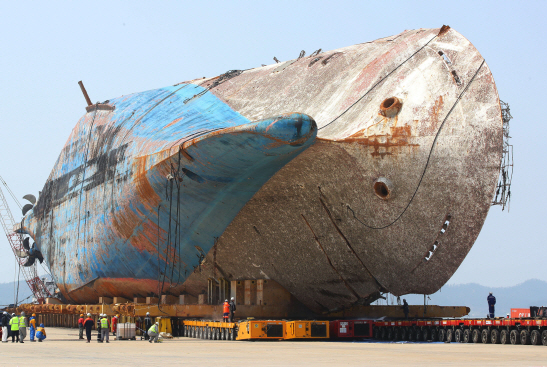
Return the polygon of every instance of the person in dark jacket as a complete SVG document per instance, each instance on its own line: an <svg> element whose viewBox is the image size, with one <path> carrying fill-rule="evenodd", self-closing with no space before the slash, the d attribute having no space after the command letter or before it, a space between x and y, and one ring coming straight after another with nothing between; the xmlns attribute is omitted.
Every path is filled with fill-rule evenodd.
<svg viewBox="0 0 547 367"><path fill-rule="evenodd" d="M493 296L492 292L490 292L488 298L487 296L487 300L489 308L489 316L490 318L494 318L495 316L495 308L496 300L495 296Z"/></svg>
<svg viewBox="0 0 547 367"><path fill-rule="evenodd" d="M94 320L91 318L91 314L89 313L88 312L87 317L84 321L84 325L86 332L87 343L90 343L91 337L91 332L94 324Z"/></svg>
<svg viewBox="0 0 547 367"><path fill-rule="evenodd" d="M408 319L409 309L408 303L407 303L406 299L403 299L403 305L402 307L405 318L406 319Z"/></svg>
<svg viewBox="0 0 547 367"><path fill-rule="evenodd" d="M148 331L152 326L152 320L148 311L144 320L144 327L145 335L144 333L145 339L145 340L149 340L150 336L148 335Z"/></svg>
<svg viewBox="0 0 547 367"><path fill-rule="evenodd" d="M236 307L235 298L233 297L231 297L231 299L229 303L229 322L233 322L234 312L236 311Z"/></svg>
<svg viewBox="0 0 547 367"><path fill-rule="evenodd" d="M9 335L10 329L8 326L9 326L9 321L11 318L9 314L5 311L4 311L2 315L2 320L1 318L2 326L2 341L3 343L7 343L8 341L7 339Z"/></svg>

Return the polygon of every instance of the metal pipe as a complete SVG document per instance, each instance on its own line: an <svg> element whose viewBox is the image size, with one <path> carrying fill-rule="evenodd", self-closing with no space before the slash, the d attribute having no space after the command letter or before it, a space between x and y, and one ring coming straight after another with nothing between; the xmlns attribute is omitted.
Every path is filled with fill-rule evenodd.
<svg viewBox="0 0 547 367"><path fill-rule="evenodd" d="M92 103L83 84L82 81L79 81L78 83L80 87L88 105L89 106L93 105L92 104Z"/></svg>

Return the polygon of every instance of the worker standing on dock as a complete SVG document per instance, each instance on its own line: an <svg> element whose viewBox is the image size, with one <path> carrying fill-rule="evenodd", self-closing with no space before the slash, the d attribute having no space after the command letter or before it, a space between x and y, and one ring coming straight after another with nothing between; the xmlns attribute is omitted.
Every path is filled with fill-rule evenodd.
<svg viewBox="0 0 547 367"><path fill-rule="evenodd" d="M36 322L36 314L32 314L32 315L29 320L30 337L30 341L33 342L35 342L35 338Z"/></svg>
<svg viewBox="0 0 547 367"><path fill-rule="evenodd" d="M11 329L12 343L14 343L16 338L17 338L17 342L19 342L19 320L15 313L12 313L12 316L9 322Z"/></svg>
<svg viewBox="0 0 547 367"><path fill-rule="evenodd" d="M233 298L232 296L229 305L229 322L233 322L233 320L234 314L236 310L236 305L234 296Z"/></svg>
<svg viewBox="0 0 547 367"><path fill-rule="evenodd" d="M230 306L227 299L226 299L223 305L223 322L228 322L230 310Z"/></svg>
<svg viewBox="0 0 547 367"><path fill-rule="evenodd" d="M36 337L40 343L41 342L45 339L46 339L46 333L44 328L44 324L43 323L37 328Z"/></svg>
<svg viewBox="0 0 547 367"><path fill-rule="evenodd" d="M408 319L409 310L409 306L406 300L407 299L403 299L403 305L402 307L405 319Z"/></svg>
<svg viewBox="0 0 547 367"><path fill-rule="evenodd" d="M116 333L118 321L119 315L115 315L112 319L111 323L113 336L116 336Z"/></svg>
<svg viewBox="0 0 547 367"><path fill-rule="evenodd" d="M495 309L496 299L492 292L490 292L488 298L487 296L487 300L489 308L489 318L494 318L495 316Z"/></svg>
<svg viewBox="0 0 547 367"><path fill-rule="evenodd" d="M108 343L109 343L109 335L110 331L109 328L109 324L108 319L106 314L102 314L102 318L100 319L101 329L101 342L107 341L105 342Z"/></svg>
<svg viewBox="0 0 547 367"><path fill-rule="evenodd" d="M149 340L150 336L149 337L148 331L152 326L152 321L150 317L150 313L148 311L144 320L144 328L145 336L144 334L145 340Z"/></svg>
<svg viewBox="0 0 547 367"><path fill-rule="evenodd" d="M27 320L25 314L25 312L22 312L20 317L19 318L19 335L20 343L24 343L24 340L26 336L27 332Z"/></svg>
<svg viewBox="0 0 547 367"><path fill-rule="evenodd" d="M97 342L102 342L101 335L102 334L101 321L103 314L99 314L97 319L96 326L98 333L97 338Z"/></svg>
<svg viewBox="0 0 547 367"><path fill-rule="evenodd" d="M90 343L91 337L91 332L93 327L94 321L91 317L91 314L89 313L88 312L87 317L84 322L84 326L86 330L86 333L87 343Z"/></svg>
<svg viewBox="0 0 547 367"><path fill-rule="evenodd" d="M83 314L80 314L80 317L78 321L79 333L79 339L84 339L83 336L84 325L84 321Z"/></svg>
<svg viewBox="0 0 547 367"><path fill-rule="evenodd" d="M7 338L8 338L9 333L8 329L10 318L9 314L5 311L4 310L2 317L2 341L3 343L7 343L8 342Z"/></svg>

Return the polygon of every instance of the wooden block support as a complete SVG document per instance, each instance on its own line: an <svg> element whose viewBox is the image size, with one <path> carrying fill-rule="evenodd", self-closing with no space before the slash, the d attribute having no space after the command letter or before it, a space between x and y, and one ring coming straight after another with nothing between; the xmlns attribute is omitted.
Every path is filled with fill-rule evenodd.
<svg viewBox="0 0 547 367"><path fill-rule="evenodd" d="M196 297L188 294L184 294L179 296L179 304L183 305L196 304L197 304L197 300L198 301Z"/></svg>
<svg viewBox="0 0 547 367"><path fill-rule="evenodd" d="M161 298L161 304L168 304L170 305L177 304L178 299L177 298L177 297L170 295L162 295Z"/></svg>
<svg viewBox="0 0 547 367"><path fill-rule="evenodd" d="M112 304L113 299L109 297L99 297L99 304Z"/></svg>
<svg viewBox="0 0 547 367"><path fill-rule="evenodd" d="M146 303L146 299L142 297L134 297L133 302L134 303Z"/></svg>
<svg viewBox="0 0 547 367"><path fill-rule="evenodd" d="M131 301L125 298L121 297L113 297L113 302L114 304L131 303Z"/></svg>
<svg viewBox="0 0 547 367"><path fill-rule="evenodd" d="M160 300L156 297L146 297L146 304L158 304L158 300Z"/></svg>
<svg viewBox="0 0 547 367"><path fill-rule="evenodd" d="M206 304L206 294L199 294L198 297L198 304L202 305L205 304Z"/></svg>

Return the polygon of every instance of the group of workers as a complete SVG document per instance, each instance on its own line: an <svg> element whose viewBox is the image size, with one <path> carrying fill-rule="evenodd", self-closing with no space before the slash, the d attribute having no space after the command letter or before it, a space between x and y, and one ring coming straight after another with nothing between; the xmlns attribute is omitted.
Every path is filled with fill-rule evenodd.
<svg viewBox="0 0 547 367"><path fill-rule="evenodd" d="M32 314L28 321L28 322L24 311L18 317L14 312L10 315L8 312L4 311L1 318L2 328L2 342L7 344L9 335L12 339L12 343L23 343L27 335L27 324L30 330L30 342L41 342L46 339L46 332L43 323L36 327L36 314Z"/></svg>
<svg viewBox="0 0 547 367"><path fill-rule="evenodd" d="M223 305L223 321L228 322L233 322L234 312L236 311L236 307L235 298L233 297L232 296L230 302L226 299Z"/></svg>
<svg viewBox="0 0 547 367"><path fill-rule="evenodd" d="M100 314L97 320L96 329L97 327L98 335L97 341L102 343L103 342L109 343L109 339L110 327L112 328L111 330L114 336L116 335L117 326L119 317L119 315L112 317L112 322L110 323L106 314ZM83 334L84 328L86 333L87 343L91 343L91 332L95 322L92 317L91 313L88 313L86 319L84 319L84 314L80 314L80 317L78 321L79 333L79 339L84 339Z"/></svg>

